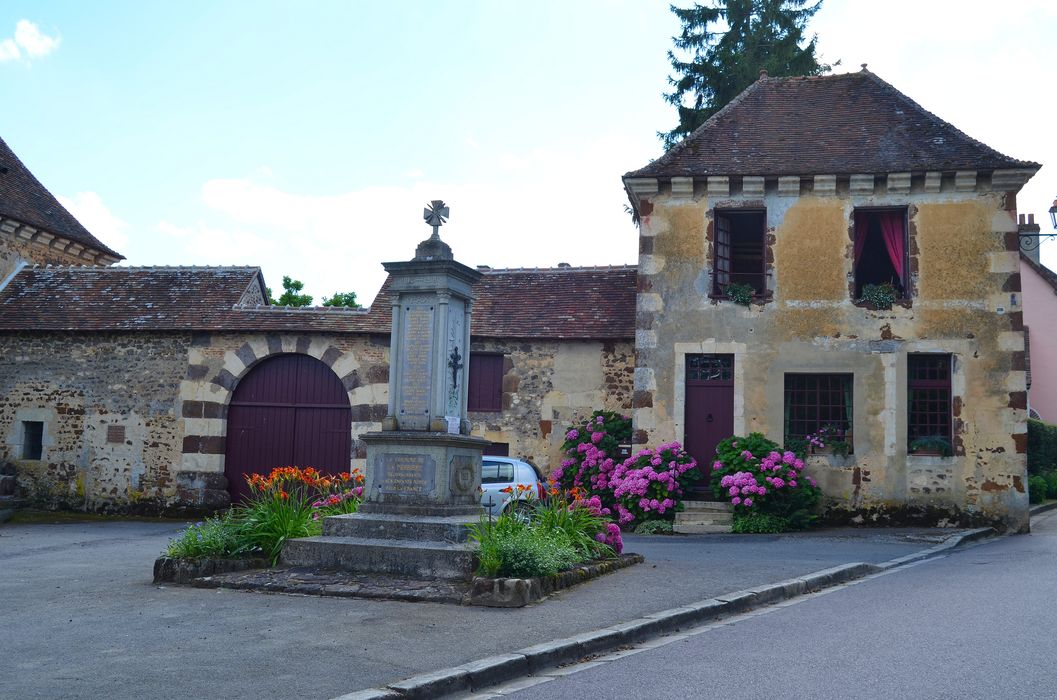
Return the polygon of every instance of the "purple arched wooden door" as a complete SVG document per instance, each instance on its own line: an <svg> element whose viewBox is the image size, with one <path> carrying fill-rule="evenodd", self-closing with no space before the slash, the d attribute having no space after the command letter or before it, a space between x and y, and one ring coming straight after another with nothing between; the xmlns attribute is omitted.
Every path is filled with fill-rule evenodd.
<svg viewBox="0 0 1057 700"><path fill-rule="evenodd" d="M228 412L225 470L233 503L239 502L248 492L245 476L252 473L268 474L275 467L287 466L313 467L325 473L335 474L349 470L351 442L351 412L348 396L341 381L326 364L308 355L288 354L266 359L251 370L236 386Z"/></svg>

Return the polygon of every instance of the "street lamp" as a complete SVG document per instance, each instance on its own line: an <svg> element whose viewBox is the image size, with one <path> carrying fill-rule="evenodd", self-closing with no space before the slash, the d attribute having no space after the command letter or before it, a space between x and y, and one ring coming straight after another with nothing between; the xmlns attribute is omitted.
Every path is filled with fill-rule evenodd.
<svg viewBox="0 0 1057 700"><path fill-rule="evenodd" d="M1049 212L1053 226L1057 230L1057 199L1055 199L1053 205L1050 207Z"/></svg>

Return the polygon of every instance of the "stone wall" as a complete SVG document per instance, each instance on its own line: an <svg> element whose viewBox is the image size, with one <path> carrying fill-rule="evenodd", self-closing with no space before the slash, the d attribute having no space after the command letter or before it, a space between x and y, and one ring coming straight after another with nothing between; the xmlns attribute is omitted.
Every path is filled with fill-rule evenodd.
<svg viewBox="0 0 1057 700"><path fill-rule="evenodd" d="M992 522L1018 531L1027 526L1024 343L1013 194L994 190L973 174L972 182L915 179L888 189L882 179L851 192L846 180L818 195L809 187L780 192L773 182L749 194L735 187L711 195L702 187L676 195L664 188L642 204L634 417L637 442L684 440L685 356L692 353L729 353L735 356L734 430L737 435L757 431L783 441L784 375L790 372L853 373L854 457L817 459L812 467L831 508L853 517L901 517L924 512L931 521ZM864 206L908 206L911 302L884 312L865 309L852 300L853 209ZM710 297L714 210L718 207L766 209L767 286L772 298L748 308ZM906 380L907 353L936 352L953 354L955 456L947 458L907 455Z"/></svg>
<svg viewBox="0 0 1057 700"><path fill-rule="evenodd" d="M476 339L471 344L471 352L501 353L505 356L502 413L469 412L474 434L494 442L507 444L510 455L531 460L546 473L562 460L560 447L569 426L598 409L625 411L630 410L633 387L634 351L631 342L531 341Z"/></svg>
<svg viewBox="0 0 1057 700"><path fill-rule="evenodd" d="M182 430L178 418L177 395L185 370L189 333L105 333L86 335L67 333L0 333L0 457L18 464L21 490L40 504L92 510L129 509L155 511L175 498ZM39 421L44 424L42 460L23 460L24 421Z"/></svg>
<svg viewBox="0 0 1057 700"><path fill-rule="evenodd" d="M61 245L61 239L54 239L55 245L48 245L19 238L13 234L0 229L0 282L12 272L17 261L22 260L31 265L92 265L93 263L80 254L84 250L82 246L74 245L75 252L67 252L66 246L71 245L68 241Z"/></svg>
<svg viewBox="0 0 1057 700"><path fill-rule="evenodd" d="M342 380L352 406L352 467L365 465L365 448L358 435L379 429L388 407L389 339L385 335L198 332L39 333L0 333L0 457L18 464L21 490L39 505L101 511L169 512L203 511L224 507L230 502L224 473L228 407L235 387L261 360L279 353L303 353L323 361ZM502 413L471 415L474 434L509 445L510 454L528 457L546 471L560 460L561 437L570 423L598 408L626 410L631 404L633 357L632 343L476 340L472 349L506 355ZM22 460L25 421L44 422L42 460Z"/></svg>

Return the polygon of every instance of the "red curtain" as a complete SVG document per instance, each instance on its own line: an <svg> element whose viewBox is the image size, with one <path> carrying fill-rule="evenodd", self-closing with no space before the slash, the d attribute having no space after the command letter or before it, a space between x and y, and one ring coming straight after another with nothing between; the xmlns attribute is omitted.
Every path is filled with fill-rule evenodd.
<svg viewBox="0 0 1057 700"><path fill-rule="evenodd" d="M864 248L869 229L869 220L866 212L856 211L854 218L854 242L853 257L854 265L858 265Z"/></svg>
<svg viewBox="0 0 1057 700"><path fill-rule="evenodd" d="M902 211L881 211L878 216L885 246L894 269L899 279L904 280L905 243L906 239L904 228L904 216Z"/></svg>

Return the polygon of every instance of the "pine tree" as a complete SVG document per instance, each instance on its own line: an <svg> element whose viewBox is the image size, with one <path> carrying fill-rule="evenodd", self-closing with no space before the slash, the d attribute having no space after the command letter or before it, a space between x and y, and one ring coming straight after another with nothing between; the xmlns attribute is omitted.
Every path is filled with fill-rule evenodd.
<svg viewBox="0 0 1057 700"><path fill-rule="evenodd" d="M772 76L820 75L829 72L832 66L819 63L815 54L817 37L813 36L802 46L806 24L820 8L822 0L809 4L809 0L714 0L714 5L695 4L687 9L669 6L682 24L681 34L673 38L675 48L683 55L689 54L689 60L680 60L674 49L667 52L675 74L667 79L673 91L664 95L665 100L678 108L680 124L670 131L657 133L668 150L718 111L757 79L762 69Z"/></svg>

